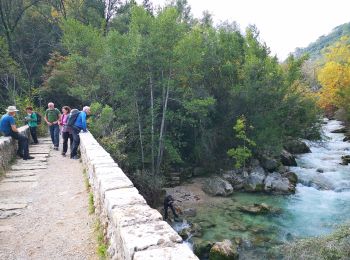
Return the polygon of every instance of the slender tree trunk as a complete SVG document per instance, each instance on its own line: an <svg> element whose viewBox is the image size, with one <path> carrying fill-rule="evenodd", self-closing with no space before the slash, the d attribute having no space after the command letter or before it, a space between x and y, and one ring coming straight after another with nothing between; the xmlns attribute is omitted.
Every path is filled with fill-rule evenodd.
<svg viewBox="0 0 350 260"><path fill-rule="evenodd" d="M137 114L138 120L139 139L140 141L141 156L142 164L142 172L144 172L144 150L143 145L142 130L141 121L139 112L139 108L137 98L135 94L135 101Z"/></svg>
<svg viewBox="0 0 350 260"><path fill-rule="evenodd" d="M164 136L165 130L164 132L165 126L165 121L166 117L167 107L169 96L169 89L170 83L171 71L170 69L165 95L165 99L163 103L163 108L161 125L159 139L158 153L157 160L157 167L156 171L158 175L160 172L160 166L162 161L164 148L164 141L163 143Z"/></svg>
<svg viewBox="0 0 350 260"><path fill-rule="evenodd" d="M154 104L153 85L153 80L150 68L149 69L149 76L150 94L151 112L151 157L152 169L152 173L153 175L155 171L154 152Z"/></svg>

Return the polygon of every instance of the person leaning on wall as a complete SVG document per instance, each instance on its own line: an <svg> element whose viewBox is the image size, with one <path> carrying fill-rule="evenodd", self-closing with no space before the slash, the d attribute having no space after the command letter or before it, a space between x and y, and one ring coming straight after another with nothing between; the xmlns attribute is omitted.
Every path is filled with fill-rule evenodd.
<svg viewBox="0 0 350 260"><path fill-rule="evenodd" d="M18 148L17 155L23 158L23 160L28 160L33 159L35 158L29 155L29 150L28 137L22 134L20 134L16 126L16 121L14 117L18 111L15 106L10 106L6 109L7 113L2 116L0 120L0 131L6 136L10 136L14 139L18 140Z"/></svg>

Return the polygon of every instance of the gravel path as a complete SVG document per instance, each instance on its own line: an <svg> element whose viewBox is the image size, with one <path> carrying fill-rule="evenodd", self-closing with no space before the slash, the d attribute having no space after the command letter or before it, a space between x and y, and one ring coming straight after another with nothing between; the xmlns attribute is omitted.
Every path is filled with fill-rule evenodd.
<svg viewBox="0 0 350 260"><path fill-rule="evenodd" d="M94 217L88 214L88 195L84 185L83 169L78 160L73 160L61 156L59 151L50 150L51 145L49 139L40 139L40 145L30 147L30 152L36 159L28 161L17 160L12 168L0 182L0 259L10 260L15 259L73 259L98 259L96 252L97 247L94 232Z"/></svg>

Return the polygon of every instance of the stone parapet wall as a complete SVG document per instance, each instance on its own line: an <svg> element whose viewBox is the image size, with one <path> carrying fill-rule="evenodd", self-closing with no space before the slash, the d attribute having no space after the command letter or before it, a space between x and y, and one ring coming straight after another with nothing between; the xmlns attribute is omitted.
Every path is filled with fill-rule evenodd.
<svg viewBox="0 0 350 260"><path fill-rule="evenodd" d="M0 136L0 173L5 171L8 167L11 161L14 157L16 155L17 147L17 140L13 140L11 137L8 137ZM30 133L28 125L18 128L19 133L28 136L29 139L30 137Z"/></svg>
<svg viewBox="0 0 350 260"><path fill-rule="evenodd" d="M90 133L84 133L80 134L81 141L80 146L82 161L87 171L94 198L94 202L96 210L102 224L106 231L106 235L109 242L108 253L111 259L124 260L187 260L198 259L175 231L162 218L161 214L156 210L148 206L145 200L139 193L132 183L110 156L99 144Z"/></svg>

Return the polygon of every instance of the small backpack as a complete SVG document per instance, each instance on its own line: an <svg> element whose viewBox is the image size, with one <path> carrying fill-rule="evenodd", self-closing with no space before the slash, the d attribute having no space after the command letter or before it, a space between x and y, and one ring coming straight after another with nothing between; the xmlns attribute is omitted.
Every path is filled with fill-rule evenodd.
<svg viewBox="0 0 350 260"><path fill-rule="evenodd" d="M75 125L74 124L77 118L80 113L81 112L77 109L72 109L68 117L67 122L67 126L71 127Z"/></svg>
<svg viewBox="0 0 350 260"><path fill-rule="evenodd" d="M38 112L34 112L37 116L37 124L40 125L42 121L42 117Z"/></svg>

